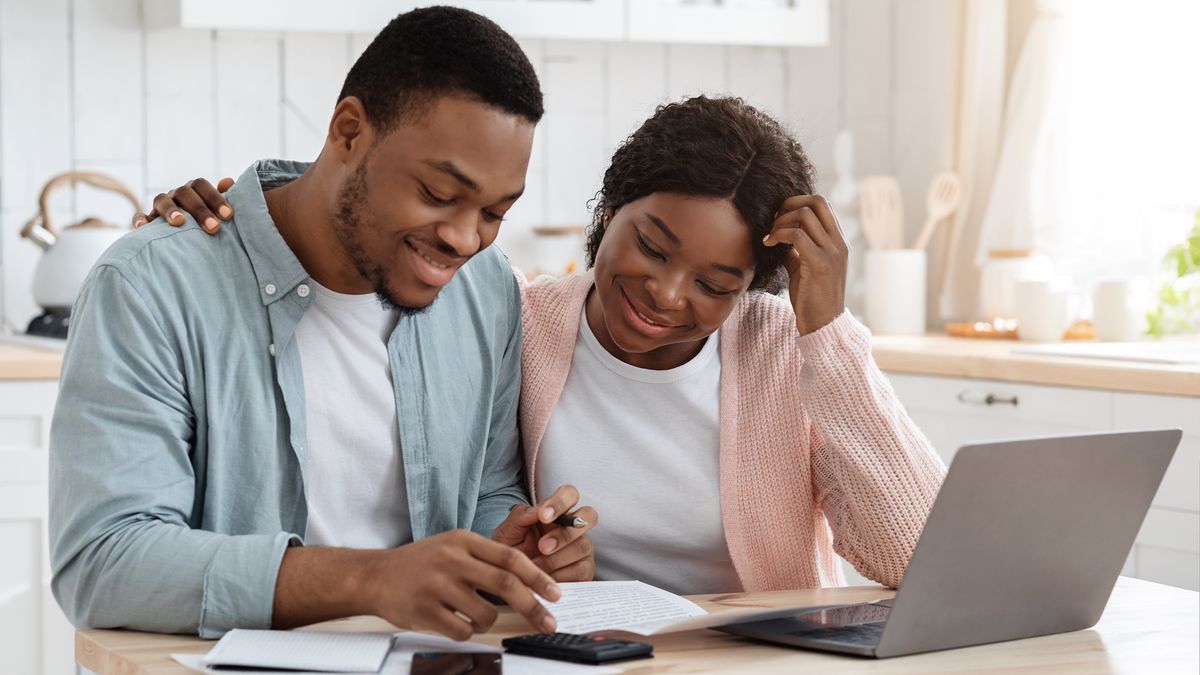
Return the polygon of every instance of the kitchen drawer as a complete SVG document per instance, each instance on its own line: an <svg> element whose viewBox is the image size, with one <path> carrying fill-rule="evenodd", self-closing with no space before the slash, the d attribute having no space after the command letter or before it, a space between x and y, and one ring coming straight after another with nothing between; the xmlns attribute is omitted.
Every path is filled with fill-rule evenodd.
<svg viewBox="0 0 1200 675"><path fill-rule="evenodd" d="M1115 393L1114 397L1113 414L1113 428L1117 430L1175 427L1183 429L1183 436L1154 501L1155 506L1191 512L1200 512L1200 398L1175 397L1140 394Z"/></svg>
<svg viewBox="0 0 1200 675"><path fill-rule="evenodd" d="M967 443L1043 436L1105 431L1110 429L1112 416L1112 392L1023 384L1008 382L900 374L888 376L897 395L911 416L948 463L958 448Z"/></svg>
<svg viewBox="0 0 1200 675"><path fill-rule="evenodd" d="M47 479L49 429L57 393L57 381L0 381L0 484L27 483L44 483Z"/></svg>

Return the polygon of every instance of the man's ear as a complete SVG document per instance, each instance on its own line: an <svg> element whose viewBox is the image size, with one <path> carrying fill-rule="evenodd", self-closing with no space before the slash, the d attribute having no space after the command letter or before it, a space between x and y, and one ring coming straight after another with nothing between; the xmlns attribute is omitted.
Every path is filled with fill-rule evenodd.
<svg viewBox="0 0 1200 675"><path fill-rule="evenodd" d="M350 96L339 101L335 108L329 124L326 143L339 159L346 160L353 156L363 154L373 141L374 130L367 119L364 106L358 97Z"/></svg>

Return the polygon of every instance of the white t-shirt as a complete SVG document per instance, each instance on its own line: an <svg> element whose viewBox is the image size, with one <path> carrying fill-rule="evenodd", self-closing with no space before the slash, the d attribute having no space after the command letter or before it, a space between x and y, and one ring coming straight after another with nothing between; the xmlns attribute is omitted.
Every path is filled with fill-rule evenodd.
<svg viewBox="0 0 1200 675"><path fill-rule="evenodd" d="M352 295L337 293L310 281L315 297L295 329L304 379L307 444L305 471L308 514L306 544L378 549L391 548L410 541L412 534L398 430L395 396L386 343L398 321L399 311L384 309L374 294Z"/></svg>
<svg viewBox="0 0 1200 675"><path fill-rule="evenodd" d="M597 579L614 580L637 579L679 594L741 591L741 586L727 549L721 517L719 493L719 334L712 335L698 354L684 365L668 370L648 370L626 364L607 352L592 332L583 315L572 363L562 394L549 419L535 467L539 499L545 498L559 485L569 483L579 488L582 502L596 507L600 523L590 532L596 549Z"/></svg>

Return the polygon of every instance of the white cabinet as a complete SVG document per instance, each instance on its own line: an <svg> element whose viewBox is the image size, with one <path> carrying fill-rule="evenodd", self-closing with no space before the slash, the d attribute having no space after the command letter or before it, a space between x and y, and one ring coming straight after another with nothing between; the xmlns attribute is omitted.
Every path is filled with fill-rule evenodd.
<svg viewBox="0 0 1200 675"><path fill-rule="evenodd" d="M948 464L959 447L968 443L1049 435L1152 428L1178 427L1184 430L1183 439L1155 497L1125 569L1127 575L1195 590L1200 589L1200 398L1149 395L971 379L900 374L888 374L899 400Z"/></svg>
<svg viewBox="0 0 1200 675"><path fill-rule="evenodd" d="M1004 440L1037 436L1104 431L1111 429L1112 393L1100 391L994 381L892 374L889 378L898 397L948 465L959 447L968 442Z"/></svg>
<svg viewBox="0 0 1200 675"><path fill-rule="evenodd" d="M540 39L671 42L781 46L819 46L829 43L829 0L792 0L788 2L751 2L747 0L723 0L701 4L672 0L451 0L441 3L412 0L358 0L342 3L314 0L143 0L143 9L148 28L170 27L267 31L302 31L374 34L399 13L422 5L445 4L466 8L489 17L515 37Z"/></svg>
<svg viewBox="0 0 1200 675"><path fill-rule="evenodd" d="M356 0L334 4L325 0L177 0L144 0L143 5L148 28L171 27L238 30L361 33L375 34L398 14L417 7L438 4L459 6L487 16L516 37L534 38L618 40L624 36L625 0L461 0L438 3L413 0Z"/></svg>
<svg viewBox="0 0 1200 675"><path fill-rule="evenodd" d="M821 46L829 43L829 0L794 0L790 2L749 2L745 0L722 0L710 3L682 2L678 0L630 0L627 5L628 21L627 39L635 41L677 43L701 43L768 46Z"/></svg>
<svg viewBox="0 0 1200 675"><path fill-rule="evenodd" d="M1193 398L1113 393L1113 429L1180 427L1183 431L1183 437L1138 537L1134 551L1134 562L1139 578L1200 590L1200 398Z"/></svg>
<svg viewBox="0 0 1200 675"><path fill-rule="evenodd" d="M4 672L55 675L74 673L74 647L73 630L53 598L50 587L47 527L47 455L49 426L57 391L57 383L53 381L0 381L0 552L0 659L4 664Z"/></svg>

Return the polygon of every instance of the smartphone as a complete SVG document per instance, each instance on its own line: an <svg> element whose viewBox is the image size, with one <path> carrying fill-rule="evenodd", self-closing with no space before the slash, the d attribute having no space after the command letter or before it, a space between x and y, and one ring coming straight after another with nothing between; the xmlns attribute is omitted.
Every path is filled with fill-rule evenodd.
<svg viewBox="0 0 1200 675"><path fill-rule="evenodd" d="M410 675L501 675L501 660L502 654L493 652L419 652L414 654Z"/></svg>

